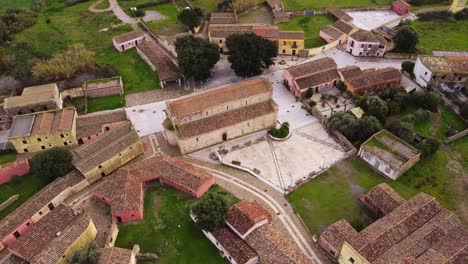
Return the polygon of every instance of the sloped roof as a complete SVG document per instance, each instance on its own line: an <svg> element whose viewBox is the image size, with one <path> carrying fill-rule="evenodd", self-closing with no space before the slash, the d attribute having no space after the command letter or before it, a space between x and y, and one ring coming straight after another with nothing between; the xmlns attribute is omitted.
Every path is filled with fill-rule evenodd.
<svg viewBox="0 0 468 264"><path fill-rule="evenodd" d="M331 25L329 25L324 28L323 28L319 31L322 32L330 36L334 39L338 39L344 35L345 33L343 32Z"/></svg>
<svg viewBox="0 0 468 264"><path fill-rule="evenodd" d="M224 225L223 227L215 229L211 233L214 237L220 244L238 264L243 264L247 263L250 259L255 258L257 255L251 247L244 241L234 233L231 229Z"/></svg>
<svg viewBox="0 0 468 264"><path fill-rule="evenodd" d="M349 37L359 42L367 42L383 44L383 45L387 44L387 41L381 40L383 39L379 37L379 35L373 33L373 32L360 29L360 30L357 31L349 35Z"/></svg>
<svg viewBox="0 0 468 264"><path fill-rule="evenodd" d="M229 210L226 217L226 222L240 234L244 235L253 227L257 224L265 220L271 221L271 216L266 209L265 209L255 201L251 202L245 200L236 204L232 207Z"/></svg>
<svg viewBox="0 0 468 264"><path fill-rule="evenodd" d="M123 109L117 109L115 110L101 111L84 115L79 115L76 120L76 130L77 138L81 138L97 134L102 132L103 125L111 123L118 122L126 121L127 119L126 111Z"/></svg>
<svg viewBox="0 0 468 264"><path fill-rule="evenodd" d="M297 85L300 90L312 87L326 83L328 83L334 80L340 79L340 77L336 69L330 69L330 70L318 73L301 78L296 79L295 81Z"/></svg>
<svg viewBox="0 0 468 264"><path fill-rule="evenodd" d="M348 242L358 234L358 233L345 219L341 219L328 227L320 236L321 238L325 240L329 243L336 249L340 252L344 242Z"/></svg>
<svg viewBox="0 0 468 264"><path fill-rule="evenodd" d="M121 44L135 39L144 37L144 32L140 30L137 30L133 31L119 35L120 36L113 37L113 41L114 40L117 42L115 43Z"/></svg>
<svg viewBox="0 0 468 264"><path fill-rule="evenodd" d="M99 258L97 264L127 264L131 263L132 255L133 251L128 249L121 248L115 247L110 247L106 248L102 248L100 251Z"/></svg>
<svg viewBox="0 0 468 264"><path fill-rule="evenodd" d="M352 65L341 68L339 68L338 71L342 75L345 80L351 78L355 77L363 73L362 72L362 71L358 66Z"/></svg>
<svg viewBox="0 0 468 264"><path fill-rule="evenodd" d="M365 196L366 200L372 203L372 205L376 207L385 215L389 213L407 201L402 197L392 188L386 183L381 183L370 190Z"/></svg>
<svg viewBox="0 0 468 264"><path fill-rule="evenodd" d="M327 12L331 14L337 18L337 19L341 20L348 21L348 22L353 20L353 18L344 11L342 9L336 8L327 8Z"/></svg>
<svg viewBox="0 0 468 264"><path fill-rule="evenodd" d="M402 78L401 72L397 69L390 67L374 70L370 70L366 71L361 74L351 78L346 79L356 90L361 89L368 87L386 83L386 82Z"/></svg>
<svg viewBox="0 0 468 264"><path fill-rule="evenodd" d="M168 81L177 80L182 77L178 67L171 59L157 44L152 41L144 41L137 45L137 49L147 58L156 69L158 73L159 79L162 81Z"/></svg>
<svg viewBox="0 0 468 264"><path fill-rule="evenodd" d="M350 23L343 20L339 20L333 24L333 28L334 27L340 31L346 34L349 34L355 27Z"/></svg>
<svg viewBox="0 0 468 264"><path fill-rule="evenodd" d="M327 69L331 69L335 68L335 70L337 66L335 62L332 58L326 57L324 58L323 58L311 61L294 66L285 69L293 78L294 79L298 78L302 76L307 75L326 70Z"/></svg>
<svg viewBox="0 0 468 264"><path fill-rule="evenodd" d="M293 30L280 30L279 33L279 38L282 39L289 39L304 40L304 31L300 31L296 30L292 31Z"/></svg>
<svg viewBox="0 0 468 264"><path fill-rule="evenodd" d="M233 12L212 12L210 18L210 24L235 24L237 23L237 19L235 13Z"/></svg>
<svg viewBox="0 0 468 264"><path fill-rule="evenodd" d="M4 107L5 109L17 107L22 107L31 105L36 104L47 103L54 100L58 99L58 88L55 82L48 84L29 87L24 88L22 95L5 98L4 102Z"/></svg>

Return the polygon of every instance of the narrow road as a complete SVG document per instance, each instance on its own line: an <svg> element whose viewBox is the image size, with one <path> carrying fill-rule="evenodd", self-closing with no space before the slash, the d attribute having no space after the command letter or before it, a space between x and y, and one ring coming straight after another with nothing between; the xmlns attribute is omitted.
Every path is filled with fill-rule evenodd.
<svg viewBox="0 0 468 264"><path fill-rule="evenodd" d="M244 181L236 177L230 175L221 171L200 165L194 164L196 166L204 169L212 173L214 177L220 179L236 186L248 192L257 197L270 207L276 214L290 235L303 253L314 261L314 263L323 264L319 258L303 236L294 222L280 204L272 197L267 193L251 184Z"/></svg>

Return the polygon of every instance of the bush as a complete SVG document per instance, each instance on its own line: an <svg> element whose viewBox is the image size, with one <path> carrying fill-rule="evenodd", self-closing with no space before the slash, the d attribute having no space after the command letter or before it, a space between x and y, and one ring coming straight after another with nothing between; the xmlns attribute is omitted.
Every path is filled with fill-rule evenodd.
<svg viewBox="0 0 468 264"><path fill-rule="evenodd" d="M20 176L15 174L16 175L12 175L10 180L10 184L11 183L15 185L19 185L17 184L21 183L22 180Z"/></svg>
<svg viewBox="0 0 468 264"><path fill-rule="evenodd" d="M66 6L72 6L80 3L84 3L90 1L88 0L67 0L65 3Z"/></svg>
<svg viewBox="0 0 468 264"><path fill-rule="evenodd" d="M440 147L440 143L437 139L431 138L426 138L425 140L415 145L421 152L421 156L425 158L435 153Z"/></svg>
<svg viewBox="0 0 468 264"><path fill-rule="evenodd" d="M192 208L192 212L194 213L197 218L197 225L201 228L205 230L211 231L217 227L224 225L224 223L228 209L226 201L219 195L211 193L208 193L201 198Z"/></svg>
<svg viewBox="0 0 468 264"><path fill-rule="evenodd" d="M34 0L32 10L36 12L38 12L43 8L45 4L45 0Z"/></svg>
<svg viewBox="0 0 468 264"><path fill-rule="evenodd" d="M7 9L4 14L1 18L1 20L7 28L10 33L15 33L19 32L36 24L37 18L37 13L29 10L21 9Z"/></svg>
<svg viewBox="0 0 468 264"><path fill-rule="evenodd" d="M414 76L414 72L413 74L415 63L411 61L404 61L401 66L403 70L409 74L413 77Z"/></svg>
<svg viewBox="0 0 468 264"><path fill-rule="evenodd" d="M419 20L423 21L438 20L446 20L450 18L451 17L451 13L447 11L431 11L433 12L429 12L423 13L418 15L419 19Z"/></svg>
<svg viewBox="0 0 468 264"><path fill-rule="evenodd" d="M313 96L314 92L315 91L311 88L309 88L304 95L305 99L309 99Z"/></svg>
<svg viewBox="0 0 468 264"><path fill-rule="evenodd" d="M431 111L422 109L418 109L418 110L414 112L414 121L417 123L422 123L427 121L430 120L430 119L432 115Z"/></svg>
<svg viewBox="0 0 468 264"><path fill-rule="evenodd" d="M76 264L97 264L98 262L99 256L100 254L98 245L95 242L91 242L90 244L86 246L82 249L75 252L72 257L71 262L71 263Z"/></svg>
<svg viewBox="0 0 468 264"><path fill-rule="evenodd" d="M268 132L270 135L276 138L286 138L289 134L289 124L288 122L284 122L279 129L275 128L270 129Z"/></svg>
<svg viewBox="0 0 468 264"><path fill-rule="evenodd" d="M436 94L432 92L426 92L418 91L413 93L413 94L409 96L409 102L413 105L425 108L433 112L436 112L438 108L439 102L439 100Z"/></svg>
<svg viewBox="0 0 468 264"><path fill-rule="evenodd" d="M468 19L468 8L464 8L464 9L454 14L454 18L457 20L464 20Z"/></svg>
<svg viewBox="0 0 468 264"><path fill-rule="evenodd" d="M51 183L55 178L61 177L65 175L73 169L72 161L73 157L70 151L64 148L55 147L39 153L33 157L30 161L31 172L38 177L41 177L45 183Z"/></svg>
<svg viewBox="0 0 468 264"><path fill-rule="evenodd" d="M409 114L405 116L402 119L403 122L411 123L415 122L415 116L413 114Z"/></svg>
<svg viewBox="0 0 468 264"><path fill-rule="evenodd" d="M317 104L318 103L312 100L308 100L310 101L308 102L310 107L315 107Z"/></svg>
<svg viewBox="0 0 468 264"><path fill-rule="evenodd" d="M159 1L152 1L136 5L136 6L138 9L142 9L145 8L159 5L169 3L172 1L168 0L161 0Z"/></svg>

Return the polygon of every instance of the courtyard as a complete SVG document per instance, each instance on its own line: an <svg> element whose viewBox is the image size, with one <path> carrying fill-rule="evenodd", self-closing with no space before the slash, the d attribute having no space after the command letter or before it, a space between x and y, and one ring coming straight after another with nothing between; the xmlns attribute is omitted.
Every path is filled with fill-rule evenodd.
<svg viewBox="0 0 468 264"><path fill-rule="evenodd" d="M345 12L353 18L353 24L357 27L361 29L367 30L371 30L379 27L388 22L401 17L397 13L390 9L388 10L382 10L360 11L351 11Z"/></svg>

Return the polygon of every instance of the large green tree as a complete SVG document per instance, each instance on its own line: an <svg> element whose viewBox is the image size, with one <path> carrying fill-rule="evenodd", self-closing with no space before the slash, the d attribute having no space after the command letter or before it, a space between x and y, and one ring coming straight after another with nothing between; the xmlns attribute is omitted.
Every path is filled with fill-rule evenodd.
<svg viewBox="0 0 468 264"><path fill-rule="evenodd" d="M224 224L228 208L225 200L221 196L212 193L208 193L201 198L192 208L192 212L196 215L197 219L197 223L200 228L210 231Z"/></svg>
<svg viewBox="0 0 468 264"><path fill-rule="evenodd" d="M191 36L176 39L175 45L177 54L178 64L185 77L189 78L193 77L197 81L206 79L212 75L210 71L218 61L220 57L217 45L209 42L209 41Z"/></svg>
<svg viewBox="0 0 468 264"><path fill-rule="evenodd" d="M388 107L386 102L381 99L377 96L372 96L368 98L367 102L367 106L368 114L374 116L383 122L387 116L388 112Z"/></svg>
<svg viewBox="0 0 468 264"><path fill-rule="evenodd" d="M263 70L274 64L273 60L278 54L277 46L274 42L256 35L253 33L247 33L245 34L234 34L229 36L226 40L226 45L229 50L228 60L231 64L231 67L239 77L250 77L261 74Z"/></svg>
<svg viewBox="0 0 468 264"><path fill-rule="evenodd" d="M47 184L57 178L65 175L73 169L72 161L73 157L70 151L64 148L55 147L50 149L43 151L34 156L30 161L31 172L35 175L42 178Z"/></svg>
<svg viewBox="0 0 468 264"><path fill-rule="evenodd" d="M202 13L197 9L185 8L187 9L182 10L178 15L178 20L183 24L189 28L192 32L195 32L195 28L199 26L201 24L202 20Z"/></svg>
<svg viewBox="0 0 468 264"><path fill-rule="evenodd" d="M98 245L94 242L92 242L83 248L73 254L71 261L71 263L76 264L97 264L99 259L100 254Z"/></svg>
<svg viewBox="0 0 468 264"><path fill-rule="evenodd" d="M414 52L416 49L416 47L419 42L419 37L418 35L411 26L404 26L399 29L398 30L394 38L397 50L405 52Z"/></svg>

